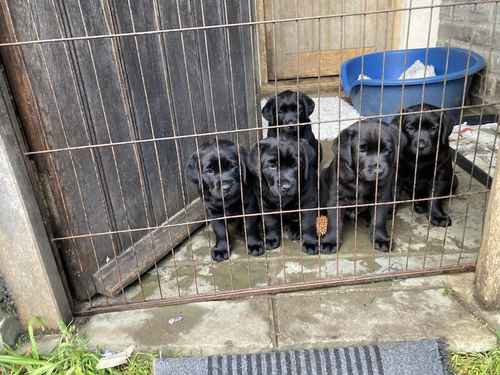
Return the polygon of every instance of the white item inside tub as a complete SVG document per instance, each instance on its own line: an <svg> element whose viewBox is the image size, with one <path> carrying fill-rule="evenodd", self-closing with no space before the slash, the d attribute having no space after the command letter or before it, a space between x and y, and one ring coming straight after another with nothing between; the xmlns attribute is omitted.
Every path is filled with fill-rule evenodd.
<svg viewBox="0 0 500 375"><path fill-rule="evenodd" d="M335 96L322 96L319 98L312 96L311 97L315 103L315 108L310 118L312 130L316 138L322 140L335 140L339 132L357 121L360 116L359 112L347 102L340 98ZM267 137L267 130L268 122L263 118L263 136ZM267 98L261 101L261 108L265 105ZM321 120L321 125L317 124Z"/></svg>
<svg viewBox="0 0 500 375"><path fill-rule="evenodd" d="M368 76L363 74L359 74L358 78L356 79L361 80L371 80L372 78Z"/></svg>
<svg viewBox="0 0 500 375"><path fill-rule="evenodd" d="M435 68L433 65L424 65L420 60L416 60L399 78L399 80L414 79L419 79L432 77L436 77Z"/></svg>

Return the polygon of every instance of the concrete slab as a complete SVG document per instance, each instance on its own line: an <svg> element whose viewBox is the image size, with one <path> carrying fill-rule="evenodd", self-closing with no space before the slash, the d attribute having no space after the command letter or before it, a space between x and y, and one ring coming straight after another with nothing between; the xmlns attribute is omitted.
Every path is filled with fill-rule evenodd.
<svg viewBox="0 0 500 375"><path fill-rule="evenodd" d="M494 311L482 309L474 297L474 281L475 273L465 273L467 274L455 275L447 275L447 284L453 291L458 299L466 305L468 309L486 322L492 329L500 334L500 310Z"/></svg>
<svg viewBox="0 0 500 375"><path fill-rule="evenodd" d="M239 353L273 349L272 312L269 298L251 298L247 300L197 303L187 305L101 314L92 317L87 321L78 322L82 334L88 337L91 347L98 347L104 350L119 351L133 344L137 351L161 352L167 356L210 355L220 353Z"/></svg>
<svg viewBox="0 0 500 375"><path fill-rule="evenodd" d="M496 346L496 336L456 301L445 288L422 290L372 290L352 291L348 293L338 293L334 291L282 295L275 297L279 347L341 345L408 340L435 337L445 339L449 346L450 350L462 352L490 350Z"/></svg>

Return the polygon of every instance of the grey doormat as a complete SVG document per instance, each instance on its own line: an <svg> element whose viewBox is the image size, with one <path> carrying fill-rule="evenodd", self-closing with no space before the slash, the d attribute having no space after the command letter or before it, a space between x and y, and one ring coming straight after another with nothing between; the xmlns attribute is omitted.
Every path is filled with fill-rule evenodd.
<svg viewBox="0 0 500 375"><path fill-rule="evenodd" d="M344 348L279 351L253 354L213 356L198 358L186 358L158 359L155 363L155 375L162 375L331 375L448 375L447 359L440 343L436 340L423 340L414 342L405 342Z"/></svg>

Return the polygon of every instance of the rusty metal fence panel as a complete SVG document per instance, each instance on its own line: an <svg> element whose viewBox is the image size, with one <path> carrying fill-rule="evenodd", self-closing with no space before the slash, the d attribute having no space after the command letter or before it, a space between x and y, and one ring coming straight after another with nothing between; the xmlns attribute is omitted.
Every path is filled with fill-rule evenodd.
<svg viewBox="0 0 500 375"><path fill-rule="evenodd" d="M424 5L365 1L352 8L343 0L330 12L304 14L298 12L305 4L294 2L295 16L280 16L281 1L175 0L162 1L0 0L0 50L23 125L28 149L26 156L39 172L32 176L47 214L47 226L74 298L76 314L297 290L474 269L479 246L488 193L494 171L498 129L496 122L483 124L500 103L485 99L491 63L472 84L481 98L471 101L464 84L461 105L453 108L418 109L415 115L437 114L440 120L451 110L459 113L451 138L453 178L459 179L459 188L444 195L453 225L439 228L431 225L429 213L416 213L414 208L437 197L417 198L414 191L408 198L393 197L388 201L329 206L320 198L325 189L320 175L334 157L340 158L338 134L349 124L359 127L368 119L383 125L385 119L402 113L367 116L343 114L345 99L333 67L324 75L325 64L339 64L355 54L409 47L415 14L424 10L429 20L425 36L426 49L431 47L432 17L454 17L455 9L485 7L491 15L484 28L481 54L490 63L495 51L496 18L499 1L430 1ZM321 142L316 149L315 177L307 182L316 186L316 205L286 209L280 194L278 210L266 211L261 160L246 155L258 152L269 131L284 135L288 128L300 129L310 125ZM246 192L257 196L257 211L209 215L186 171L192 153L199 158L205 142L215 143L220 170L223 139L237 144L236 167L243 185L242 162L249 163L248 172L255 181ZM303 221L299 221L298 239L283 224L291 214L316 217L348 209L353 220L345 226L344 241L339 251L303 251ZM313 117L305 123L267 125L260 112L267 99L276 99L285 88L306 92L316 104ZM359 214L365 208L379 210L390 205L387 224L392 243L388 252L377 251ZM282 241L279 247L254 254L248 252L248 226L257 219L259 237L266 243L265 218L276 217ZM285 41L282 34L293 31L295 47L296 70L295 79L279 80L291 72L274 67ZM221 262L212 255L216 240L211 226L225 222L225 238L230 239L231 255ZM336 51L322 52L323 31L334 32ZM315 33L317 51L299 53ZM463 120L473 111L480 125L468 126ZM301 140L284 137L300 152ZM372 41L370 33L382 30L385 37ZM301 73L300 59L310 59L305 73ZM473 53L476 39L461 46ZM243 217L243 227L235 227L229 221ZM352 45L346 41L353 32L360 39ZM456 46L451 38L438 43L447 47ZM299 158L298 181L305 170ZM324 239L317 230L318 250ZM437 159L433 163L435 180Z"/></svg>

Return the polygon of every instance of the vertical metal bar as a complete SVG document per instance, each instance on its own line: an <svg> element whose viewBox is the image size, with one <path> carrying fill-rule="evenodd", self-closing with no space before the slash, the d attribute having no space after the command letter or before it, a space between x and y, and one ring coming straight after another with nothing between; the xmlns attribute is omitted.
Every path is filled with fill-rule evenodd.
<svg viewBox="0 0 500 375"><path fill-rule="evenodd" d="M156 137L154 129L150 106L149 103L149 96L147 90L139 47L137 37L134 35L134 42L139 65L142 86L146 101L146 106L149 124L152 136ZM163 205L166 213L166 204L162 174L162 170L160 164L158 148L156 142L153 142L155 156L160 184ZM155 256L154 266L160 295L161 297L163 295L156 258ZM131 6L130 0L127 0L128 8L133 32L136 32L134 17ZM153 238L150 236L152 252L156 252ZM146 214L147 225L149 226L149 218ZM144 200L145 211L147 212L146 202Z"/></svg>
<svg viewBox="0 0 500 375"><path fill-rule="evenodd" d="M399 141L401 140L402 124L402 117L404 106L404 94L406 78L406 68L403 73L402 82L402 88L400 100L400 109L399 134ZM409 0L409 6L406 33L405 50L408 49L411 24L411 20L413 4L413 0ZM410 251L411 237L410 238L408 248L406 254L406 260L405 269L408 270L408 265L409 255ZM395 218L396 204L393 204L392 230L394 230ZM408 53L409 52L405 51L404 56L403 66L406 67L408 59ZM399 157L397 166L396 173L398 173L399 169ZM397 193L397 188L395 190Z"/></svg>
<svg viewBox="0 0 500 375"><path fill-rule="evenodd" d="M296 37L296 89L297 93L296 98L297 123L294 125L297 131L297 166L298 172L297 176L298 188L298 202L299 230L298 253L301 259L301 267L302 279L305 280L304 267L304 252L302 251L302 243L303 239L302 230L301 196L301 180L302 176L301 169L301 150L300 146L301 142L300 135L300 112L299 107L300 103L299 99L300 83L299 75L300 73L300 53L299 46L300 34L298 17L299 19L299 0L295 0L295 13L297 20L295 21Z"/></svg>
<svg viewBox="0 0 500 375"><path fill-rule="evenodd" d="M422 122L423 114L423 109L425 98L426 81L425 80L427 76L427 68L429 51L430 43L430 36L432 28L432 24L433 8L430 8L430 14L429 25L427 34L426 49L424 61L424 73L420 109L419 123L417 137L417 145L420 139ZM417 150L415 157L415 163L414 174L413 189L411 211L412 213L414 209L415 192L417 179L418 165L419 147ZM426 260L427 256L427 245L424 249L423 262L423 268L425 269ZM428 202L429 204L428 231L430 227L430 209L432 206L432 200ZM439 153L439 143L438 141L436 152L435 162L437 166L438 155ZM442 126L442 116L440 116L440 121L438 133L438 140ZM433 182L435 182L436 174L435 176L436 171L434 169ZM434 189L434 183L432 189L431 196L433 195ZM426 245L428 244L429 235L426 239ZM431 0L431 6L433 6L434 4L434 0ZM442 105L444 102L444 94L442 100ZM440 111L441 115L444 112Z"/></svg>
<svg viewBox="0 0 500 375"><path fill-rule="evenodd" d="M219 172L222 170L221 166L219 142L215 111L215 106L213 98L212 78L211 73L209 51L208 47L207 34L205 29L204 31L204 37L206 56L207 62L208 84L210 92L212 113L215 133L216 145L218 157L218 162ZM223 211L223 218L225 225L225 230L226 240L229 250L230 246L228 230L228 223L226 218L226 208L224 194L221 194L222 199ZM234 290L233 273L233 266L231 257L229 252L229 257L230 281L231 289ZM206 23L203 0L201 1L201 5L202 25L206 27ZM222 190L222 177L219 173L220 185Z"/></svg>
<svg viewBox="0 0 500 375"><path fill-rule="evenodd" d="M246 223L245 219L246 215L245 210L245 205L244 186L241 174L241 165L242 167L239 138L239 132L236 132L236 143L238 156L239 174L240 191L241 195L242 212L243 218L242 217L243 224L244 236L246 248L246 254L247 262L249 266L248 271L248 276L249 286L251 285L250 266L250 255L248 252L248 237ZM231 97L235 130L239 129L236 112L236 108L234 84L234 77L231 50L231 43L229 35L229 31L227 27L224 28L226 37L227 49L227 57L229 64L229 74L231 91ZM224 14L225 22L229 24L227 4L227 0L223 0L224 4ZM235 32L242 29L234 29ZM203 0L202 1L202 7L203 5Z"/></svg>
<svg viewBox="0 0 500 375"><path fill-rule="evenodd" d="M321 19L318 19L318 71L317 82L318 86L317 93L317 108L318 118L317 125L317 137L318 139L316 152L317 158L316 169L317 167L317 206L318 210L316 214L317 220L321 215L321 178L320 180L321 172L321 35L322 37L321 28ZM321 235L318 230L318 226L316 223L315 230L316 234L318 237L318 278L321 279L322 270L321 263ZM318 14L322 12L321 2L318 2ZM339 104L340 102L340 95L339 97Z"/></svg>
<svg viewBox="0 0 500 375"><path fill-rule="evenodd" d="M276 104L275 107L275 118L278 119L278 103L277 80L277 66L279 66L278 60L278 56L276 42L276 22L273 22L273 55L276 59L272 62L276 64L273 70L274 72L274 91ZM282 190L278 189L279 197L279 205L280 227L281 237L280 256L283 267L284 283L287 283L287 274L286 269L285 258L283 252L283 248L284 234L282 200L281 191ZM278 126L277 131L277 156L278 186L280 186L281 163L280 152L280 129ZM274 5L274 1L277 1L279 5L279 0L272 0L272 18L276 19L275 9ZM302 268L302 276L303 274L303 266Z"/></svg>
<svg viewBox="0 0 500 375"><path fill-rule="evenodd" d="M359 155L361 136L361 121L357 121L358 133L357 139L356 168L356 188L355 201L356 201L354 209L355 210L354 237L354 250L353 254L354 262L353 268L354 278L357 274L358 233L358 217L359 209L358 211L359 201ZM361 72L362 77L364 76L364 72L365 64L364 58L366 51L366 24L367 0L364 0L363 5L363 11L361 27L362 43ZM360 112L362 115L363 109L363 80L361 80L360 91Z"/></svg>
<svg viewBox="0 0 500 375"><path fill-rule="evenodd" d="M260 218L262 227L263 241L267 281L269 287L271 284L269 261L269 255L266 246L266 235L263 204L262 182L261 167L260 141L262 134L262 127L259 127L259 121L257 115L255 119L256 123L256 145L257 161L258 165L256 166L258 183L259 183L259 197L255 197L261 200L259 205L261 214ZM260 53L257 53L257 65L255 62L255 51L253 37L254 33L257 33L258 26L255 26L250 38L252 54L253 55L252 64L253 71L255 72L258 66L262 64L267 64L267 61L260 61ZM261 101L261 96L257 94L257 81L253 86L254 90L253 92L256 96L258 105L257 111L260 115ZM259 39L257 36L256 41L256 48L259 52L261 48L267 48L267 42L261 47ZM249 16L249 21L251 21L251 0L248 0ZM261 82L268 80L268 77L260 77ZM263 31L265 35L265 27ZM257 14L256 10L254 14Z"/></svg>
<svg viewBox="0 0 500 375"><path fill-rule="evenodd" d="M173 136L176 137L176 128L174 124L177 120L172 95L172 91L170 67L165 47L166 43L166 38L165 34L161 34L158 39L160 46L161 54L160 52L163 75L162 73L167 98L168 106L171 117L171 127ZM177 292L179 297L181 296L179 273L179 267L177 263L176 254L174 248L172 234L170 229L167 229L169 240L169 246L174 266L174 270L176 279ZM154 10L155 15L154 20L155 24L155 28L159 30L161 27L161 16L158 0L153 0ZM180 158L178 141L175 138L174 145L176 150L179 178L182 184L183 180L180 168L181 163ZM205 202L203 198L203 185L201 186L202 194L201 203L202 203L205 220L208 223L206 212ZM168 221L170 217L168 210L168 205L164 204L166 218L164 219ZM195 135L194 140L198 157L199 155L198 140ZM198 170L201 176L200 162L197 164ZM186 225L188 236L190 235L189 225ZM168 187L165 196L165 200L168 200ZM210 245L210 238L209 240L209 247Z"/></svg>
<svg viewBox="0 0 500 375"><path fill-rule="evenodd" d="M341 139L340 135L342 131L342 115L341 111L342 103L340 99L342 96L341 86L339 83L338 90L339 105L338 112L338 125L337 148L337 155L332 156L337 158L337 163L333 166L337 169L336 174L336 202L337 208L334 208L337 212L335 225L337 242L337 247L335 256L336 268L336 276L339 277L341 273L340 267L339 250L339 240L341 237L341 233L339 233L339 222L340 218L338 212L344 212L344 209L339 206L341 206L339 198L340 184L340 143ZM340 29L339 38L341 54L341 59L344 59L344 53L345 21L345 16L340 16ZM345 13L345 0L342 0L341 7L341 14ZM326 204L328 207L328 202Z"/></svg>
<svg viewBox="0 0 500 375"><path fill-rule="evenodd" d="M382 59L381 90L379 113L381 117L379 119L378 137L377 152L377 170L379 166L380 151L382 132L382 118L383 112L384 90L385 71L386 57L387 43L387 39L388 38L384 37L384 49ZM378 202L378 187L379 183L378 172L375 181L375 187L374 202L373 211L374 209L373 219L376 218ZM390 271L390 265L393 237L392 239L392 235L389 239L388 260L388 268ZM373 228L372 237L373 237L372 246L375 247L375 222L372 222L372 230ZM387 22L385 23L385 33L383 34L387 34ZM386 11L385 16L386 22L387 20L387 13ZM377 19L377 26L378 22L379 15L376 15ZM395 185L397 182L397 175L395 178ZM393 200L397 199L394 195ZM399 145L394 145L398 148L399 148Z"/></svg>

